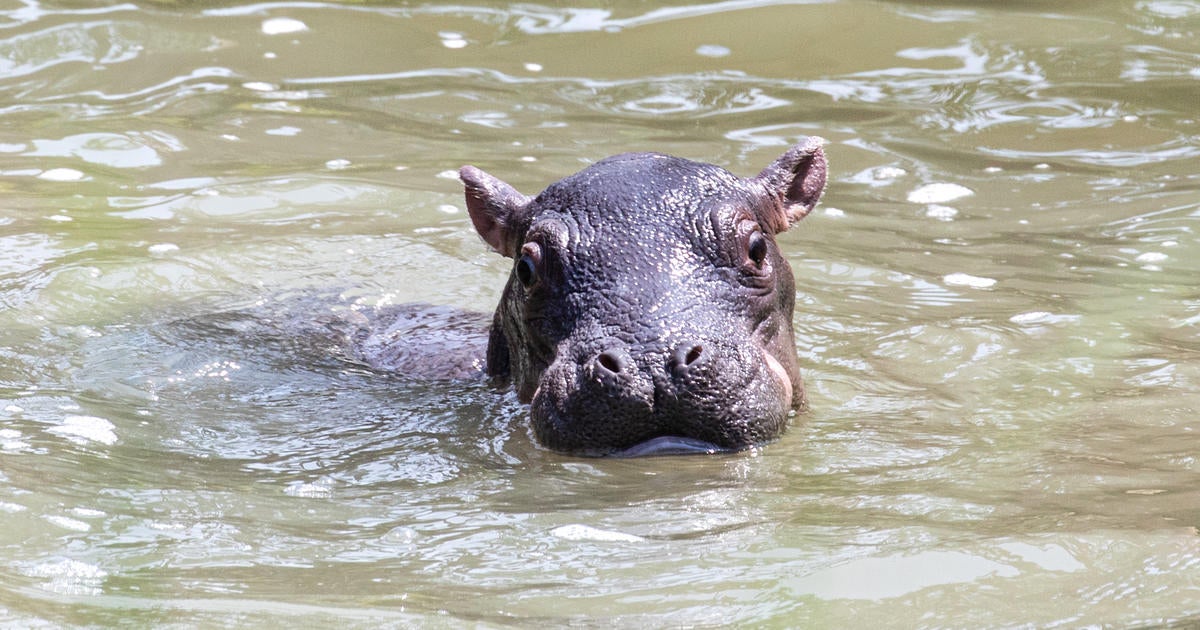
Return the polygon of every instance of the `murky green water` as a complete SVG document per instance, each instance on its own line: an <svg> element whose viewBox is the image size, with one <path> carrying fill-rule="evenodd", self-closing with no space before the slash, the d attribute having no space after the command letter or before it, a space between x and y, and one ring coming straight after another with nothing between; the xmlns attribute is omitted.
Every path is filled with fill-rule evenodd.
<svg viewBox="0 0 1200 630"><path fill-rule="evenodd" d="M549 626L963 627L1168 624L1200 617L1200 167L1200 1L1108 0L1081 2L602 2L563 8L533 4L94 3L12 0L0 7L0 626L372 627ZM287 323L312 290L364 301L422 301L490 310L507 271L470 230L451 169L474 162L530 192L603 156L629 150L664 150L752 175L801 135L824 135L834 172L823 208L782 239L798 277L796 331L813 407L779 443L735 456L607 461L558 456L534 445L515 397L484 385L419 384L349 369Z"/></svg>

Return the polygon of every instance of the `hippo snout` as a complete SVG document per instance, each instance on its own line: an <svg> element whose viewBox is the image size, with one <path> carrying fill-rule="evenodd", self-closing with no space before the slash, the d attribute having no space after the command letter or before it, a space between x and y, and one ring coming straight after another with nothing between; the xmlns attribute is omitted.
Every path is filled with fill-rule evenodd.
<svg viewBox="0 0 1200 630"><path fill-rule="evenodd" d="M541 443L558 450L589 454L636 454L738 450L770 438L782 431L791 410L791 387L771 367L762 350L753 350L753 345L706 338L646 348L610 341L594 353L561 352L563 359L550 364L530 404L535 435Z"/></svg>

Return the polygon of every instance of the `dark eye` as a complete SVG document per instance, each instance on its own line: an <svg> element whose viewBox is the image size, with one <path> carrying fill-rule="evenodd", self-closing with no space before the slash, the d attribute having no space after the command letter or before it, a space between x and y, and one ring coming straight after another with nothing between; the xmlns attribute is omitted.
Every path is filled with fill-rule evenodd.
<svg viewBox="0 0 1200 630"><path fill-rule="evenodd" d="M768 254L768 243L766 238L761 232L756 230L749 235L747 241L747 255L750 261L757 267L761 268Z"/></svg>
<svg viewBox="0 0 1200 630"><path fill-rule="evenodd" d="M527 243L522 249L522 255L517 261L515 267L515 274L519 283L528 290L538 282L538 266L541 259L541 251L539 246L535 243Z"/></svg>

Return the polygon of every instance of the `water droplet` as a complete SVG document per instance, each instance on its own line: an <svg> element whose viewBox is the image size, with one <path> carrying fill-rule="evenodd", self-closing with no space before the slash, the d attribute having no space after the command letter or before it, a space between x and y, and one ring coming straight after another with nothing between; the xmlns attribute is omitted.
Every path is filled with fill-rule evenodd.
<svg viewBox="0 0 1200 630"><path fill-rule="evenodd" d="M910 203L932 204L943 203L973 195L974 191L958 184L950 183L931 183L915 189L908 194L907 199Z"/></svg>
<svg viewBox="0 0 1200 630"><path fill-rule="evenodd" d="M308 27L305 23L299 20L291 18L270 18L262 22L261 29L264 34L271 35L287 34L307 31Z"/></svg>
<svg viewBox="0 0 1200 630"><path fill-rule="evenodd" d="M302 130L299 128L291 126L285 126L276 128L265 130L266 135L281 136L297 136Z"/></svg>
<svg viewBox="0 0 1200 630"><path fill-rule="evenodd" d="M38 175L38 178L50 181L58 181L62 182L71 181L78 181L84 178L84 173L75 169L67 168L55 168L43 172Z"/></svg>
<svg viewBox="0 0 1200 630"><path fill-rule="evenodd" d="M953 219L958 215L959 211L955 208L943 205L934 204L927 207L925 212L925 216L931 218L943 221L949 221Z"/></svg>
<svg viewBox="0 0 1200 630"><path fill-rule="evenodd" d="M438 34L442 41L441 42L444 47L452 49L459 49L464 48L469 44L461 33L444 31Z"/></svg>
<svg viewBox="0 0 1200 630"><path fill-rule="evenodd" d="M731 50L727 47L719 45L706 44L698 47L695 51L696 54L707 57L714 58L724 57L731 54Z"/></svg>
<svg viewBox="0 0 1200 630"><path fill-rule="evenodd" d="M943 282L948 285L955 286L963 286L982 289L992 287L997 283L997 279L975 276L960 272L954 272L943 277Z"/></svg>

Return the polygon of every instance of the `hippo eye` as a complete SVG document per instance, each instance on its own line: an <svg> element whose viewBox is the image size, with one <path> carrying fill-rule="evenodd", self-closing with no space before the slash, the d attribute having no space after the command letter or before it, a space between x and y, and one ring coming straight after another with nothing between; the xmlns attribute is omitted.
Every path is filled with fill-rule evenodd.
<svg viewBox="0 0 1200 630"><path fill-rule="evenodd" d="M522 255L517 261L515 267L515 273L518 281L524 288L529 289L537 283L538 277L538 265L541 259L541 248L535 243L527 243L522 249Z"/></svg>
<svg viewBox="0 0 1200 630"><path fill-rule="evenodd" d="M761 268L763 265L768 253L768 245L766 237L759 231L756 230L750 234L747 240L747 255L751 262L757 267Z"/></svg>

